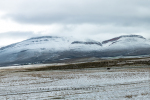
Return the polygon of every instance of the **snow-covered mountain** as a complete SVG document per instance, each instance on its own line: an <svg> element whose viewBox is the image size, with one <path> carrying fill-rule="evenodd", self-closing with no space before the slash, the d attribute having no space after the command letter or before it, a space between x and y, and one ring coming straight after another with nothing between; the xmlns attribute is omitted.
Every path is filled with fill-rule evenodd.
<svg viewBox="0 0 150 100"><path fill-rule="evenodd" d="M15 64L19 64L38 63L43 63L58 62L62 60L63 59L85 58L86 57L105 57L120 56L149 55L150 53L150 41L141 36L137 35L126 35L122 36L116 37L115 38L108 40L102 42L89 39L87 40L82 40L76 39L72 37L61 37L47 36L31 38L21 42L13 44L3 47L0 48L0 66Z"/></svg>
<svg viewBox="0 0 150 100"><path fill-rule="evenodd" d="M139 38L140 39L146 39L142 36L138 35L124 35L122 36L117 37L107 40L103 41L102 44L105 44L110 42L113 43L117 42L118 40L123 38L127 38L131 40L135 39L133 40L135 40Z"/></svg>
<svg viewBox="0 0 150 100"><path fill-rule="evenodd" d="M108 47L112 49L124 49L139 48L148 47L150 45L150 41L145 39L144 37L137 35L125 35L123 36L115 37L115 38L107 40L102 42L103 46L104 47Z"/></svg>
<svg viewBox="0 0 150 100"><path fill-rule="evenodd" d="M41 51L46 50L44 51L51 50L57 51L60 50L64 50L68 49L69 45L71 44L73 40L63 37L59 38L61 37L44 36L42 37L37 37L26 40L18 43L14 44L4 47L0 48L0 51L3 52L16 52L24 50L32 50Z"/></svg>
<svg viewBox="0 0 150 100"><path fill-rule="evenodd" d="M37 59L37 63L41 58L38 57L45 56L46 56L46 58L45 58L41 60L47 59L51 59L49 58L51 57L52 57L59 56L54 52L59 52L64 51L69 49L69 45L74 41L70 39L72 38L62 37L46 36L42 36L44 37L37 37L33 38L17 43L4 47L0 48L0 63L6 63L10 62L9 63L18 61L25 62L22 60L28 60L26 61L27 63L29 59L33 58L35 63ZM52 54L48 56L48 58L46 54Z"/></svg>

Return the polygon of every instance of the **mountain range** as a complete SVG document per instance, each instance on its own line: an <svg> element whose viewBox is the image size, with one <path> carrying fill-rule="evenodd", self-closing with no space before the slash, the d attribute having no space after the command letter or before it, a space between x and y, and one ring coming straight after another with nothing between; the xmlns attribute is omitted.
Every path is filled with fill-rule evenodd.
<svg viewBox="0 0 150 100"><path fill-rule="evenodd" d="M24 41L13 44L3 47L0 48L0 66L7 66L20 64L22 65L27 64L46 63L56 63L64 61L69 60L77 59L94 57L97 58L108 57L127 56L132 56L149 55L150 53L150 41L143 37L144 36L136 35L125 35L117 37L108 40L102 41L97 41L90 39L86 40L76 39L72 37L66 37L48 36L36 37L25 40Z"/></svg>

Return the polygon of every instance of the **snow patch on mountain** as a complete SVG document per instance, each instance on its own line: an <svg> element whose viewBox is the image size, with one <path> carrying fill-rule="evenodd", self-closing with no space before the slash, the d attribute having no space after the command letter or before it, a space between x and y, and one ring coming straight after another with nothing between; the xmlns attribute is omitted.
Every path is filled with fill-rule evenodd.
<svg viewBox="0 0 150 100"><path fill-rule="evenodd" d="M122 38L137 38L146 39L142 36L138 35L123 35L118 37L117 37L107 40L103 41L102 44L105 44L110 42L114 42Z"/></svg>
<svg viewBox="0 0 150 100"><path fill-rule="evenodd" d="M103 47L108 49L108 48L113 50L116 49L133 49L140 48L149 47L150 45L150 41L146 40L144 37L136 35L124 35L126 36L122 36L118 37L108 40L102 42L103 46Z"/></svg>
<svg viewBox="0 0 150 100"><path fill-rule="evenodd" d="M10 45L6 47L1 48L0 51L1 52L19 52L19 51L21 52L29 50L37 51L39 52L52 50L50 51L58 51L58 50L60 51L70 49L68 48L72 41L75 41L71 38L63 37L56 37L48 36L44 36L42 37L32 38L18 43Z"/></svg>
<svg viewBox="0 0 150 100"><path fill-rule="evenodd" d="M73 41L70 46L70 50L79 51L98 51L102 49L102 44L99 42L94 40L88 39L84 41Z"/></svg>

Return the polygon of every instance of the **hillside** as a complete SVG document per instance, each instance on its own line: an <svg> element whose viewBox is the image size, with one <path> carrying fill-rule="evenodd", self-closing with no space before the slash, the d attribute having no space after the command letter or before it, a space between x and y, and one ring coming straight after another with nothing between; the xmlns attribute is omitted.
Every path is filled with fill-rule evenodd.
<svg viewBox="0 0 150 100"><path fill-rule="evenodd" d="M149 56L150 52L150 41L141 36L137 35L126 35L122 36L116 37L115 38L103 41L102 42L93 40L94 39L82 40L76 39L72 37L67 37L47 36L31 38L21 42L13 44L3 47L0 48L0 66L4 66L20 64L24 65L25 64L49 63L55 63L64 62L76 59L87 58L93 57L97 58L108 57L114 57L121 56L119 57L128 56L138 56L145 55Z"/></svg>

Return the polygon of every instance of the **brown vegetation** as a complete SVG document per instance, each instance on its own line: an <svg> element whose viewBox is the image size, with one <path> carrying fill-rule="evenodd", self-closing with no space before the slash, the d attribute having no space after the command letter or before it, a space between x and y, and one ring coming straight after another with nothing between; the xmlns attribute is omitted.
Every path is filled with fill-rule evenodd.
<svg viewBox="0 0 150 100"><path fill-rule="evenodd" d="M107 67L105 68L109 70L112 69L110 68L114 66L118 67L117 66L119 67L127 65L129 66L134 65L150 65L150 59L148 58L142 59L144 58L118 58L120 59L106 60L102 60L93 62L79 63L70 63L63 65L58 65L54 66L56 65L50 66L36 68L28 69L26 70L30 71L34 71L49 70L58 70L71 69L75 69L90 68L94 68Z"/></svg>

